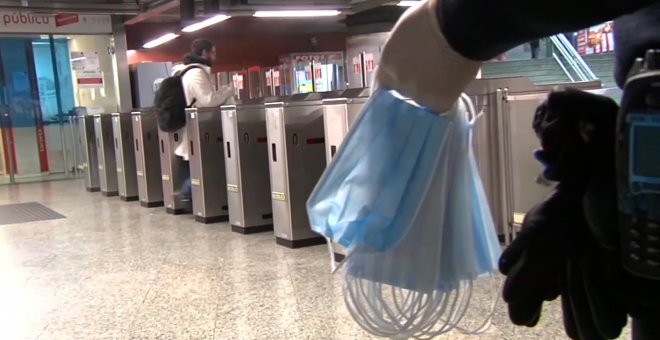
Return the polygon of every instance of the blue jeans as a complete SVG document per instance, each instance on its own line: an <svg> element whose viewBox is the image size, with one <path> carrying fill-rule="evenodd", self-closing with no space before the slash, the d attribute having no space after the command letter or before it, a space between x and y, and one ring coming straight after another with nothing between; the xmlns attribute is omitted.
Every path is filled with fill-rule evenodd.
<svg viewBox="0 0 660 340"><path fill-rule="evenodd" d="M190 170L190 166L188 161L184 161L182 166L182 170L185 174L186 172L187 177L183 182L180 188L179 195L181 199L191 199L192 193L191 179Z"/></svg>

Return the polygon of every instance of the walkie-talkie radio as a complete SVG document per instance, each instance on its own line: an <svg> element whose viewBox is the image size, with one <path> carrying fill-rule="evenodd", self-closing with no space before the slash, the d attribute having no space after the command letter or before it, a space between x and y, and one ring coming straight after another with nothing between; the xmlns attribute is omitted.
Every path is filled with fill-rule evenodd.
<svg viewBox="0 0 660 340"><path fill-rule="evenodd" d="M654 280L660 280L660 50L648 50L643 60L639 59L625 86L617 123L617 176L623 267L632 274Z"/></svg>

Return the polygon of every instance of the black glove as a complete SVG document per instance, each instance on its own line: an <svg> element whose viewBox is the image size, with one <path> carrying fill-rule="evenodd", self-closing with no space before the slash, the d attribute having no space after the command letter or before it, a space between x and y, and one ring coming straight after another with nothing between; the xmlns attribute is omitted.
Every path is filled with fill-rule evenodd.
<svg viewBox="0 0 660 340"><path fill-rule="evenodd" d="M523 222L521 231L518 236L500 257L499 266L500 272L507 276L503 290L503 300L509 304L509 315L514 324L531 327L535 326L539 318L543 302L556 299L560 293L560 278L565 269L567 257L575 246L571 238L567 236L577 227L573 224L579 220L579 209L575 209L579 202L575 200L576 195L572 195L570 191L557 189L543 202L527 213Z"/></svg>
<svg viewBox="0 0 660 340"><path fill-rule="evenodd" d="M504 251L500 260L500 270L506 277L503 294L504 299L509 305L509 314L512 321L517 325L533 326L538 322L543 301L552 300L561 294L565 329L568 336L574 339L609 339L619 335L627 320L621 297L621 271L615 247L617 243L616 222L616 196L614 170L614 127L618 107L611 99L571 89L560 89L552 92L547 99L536 111L533 127L543 147L535 155L545 166L544 177L559 182L554 192L543 202L528 212L519 237ZM610 210L597 214L597 210L605 207Z"/></svg>
<svg viewBox="0 0 660 340"><path fill-rule="evenodd" d="M627 321L627 317L622 298L620 266L611 265L618 262L617 254L602 250L593 240L585 239L583 246L578 250L580 254L571 257L567 262L566 271L562 278L562 306L564 314L564 321L566 333L573 339L613 339L619 336Z"/></svg>

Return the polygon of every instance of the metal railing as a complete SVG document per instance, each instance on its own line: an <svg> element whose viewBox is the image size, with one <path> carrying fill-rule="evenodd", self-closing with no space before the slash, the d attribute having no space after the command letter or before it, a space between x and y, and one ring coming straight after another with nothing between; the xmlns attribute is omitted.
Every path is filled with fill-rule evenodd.
<svg viewBox="0 0 660 340"><path fill-rule="evenodd" d="M553 58L561 68L565 75L569 78L571 82L575 82L575 80L564 64L557 55L557 54L553 52L552 55Z"/></svg>
<svg viewBox="0 0 660 340"><path fill-rule="evenodd" d="M599 79L593 72L566 37L561 34L552 36L549 38L559 55L553 53L553 57L558 63L573 82L578 81L585 82L597 80ZM570 71L564 64L561 59L565 60L570 68ZM575 77L569 75L571 70L575 75Z"/></svg>

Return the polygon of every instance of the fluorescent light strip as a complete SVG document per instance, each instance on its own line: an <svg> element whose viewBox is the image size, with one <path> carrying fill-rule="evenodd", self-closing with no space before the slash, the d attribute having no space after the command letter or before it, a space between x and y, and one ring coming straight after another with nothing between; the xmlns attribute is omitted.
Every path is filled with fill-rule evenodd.
<svg viewBox="0 0 660 340"><path fill-rule="evenodd" d="M174 39L178 37L178 35L173 33L168 33L158 38L148 42L143 45L143 48L149 49L163 44Z"/></svg>
<svg viewBox="0 0 660 340"><path fill-rule="evenodd" d="M398 6L407 7L411 7L416 6L422 3L424 1L414 0L403 0L398 3Z"/></svg>
<svg viewBox="0 0 660 340"><path fill-rule="evenodd" d="M255 17L323 17L336 16L340 14L340 11L336 10L285 10L283 11L256 11L254 14Z"/></svg>
<svg viewBox="0 0 660 340"><path fill-rule="evenodd" d="M182 29L182 31L188 33L196 31L201 29L221 22L226 20L230 18L232 16L224 15L217 15L215 16L207 19L200 22L189 25Z"/></svg>

